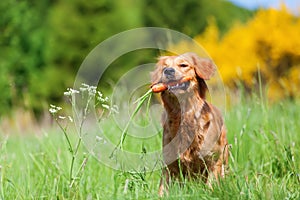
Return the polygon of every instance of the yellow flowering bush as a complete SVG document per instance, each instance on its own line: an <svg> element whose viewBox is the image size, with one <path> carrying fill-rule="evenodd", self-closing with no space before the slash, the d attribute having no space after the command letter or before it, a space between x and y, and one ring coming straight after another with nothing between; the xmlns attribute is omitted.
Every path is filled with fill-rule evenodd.
<svg viewBox="0 0 300 200"><path fill-rule="evenodd" d="M213 19L209 19L209 24L204 33L195 37L195 40L205 48L217 65L224 82L229 88L235 88L240 81L250 92L258 83L258 74L261 74L261 79L264 87L268 88L268 97L272 100L276 100L285 97L294 98L299 97L300 83L300 18L291 14L283 4L280 10L273 9L259 10L253 18L245 24L236 24L226 33L221 37L219 31ZM180 44L182 50L184 45ZM191 50L185 48L186 52Z"/></svg>

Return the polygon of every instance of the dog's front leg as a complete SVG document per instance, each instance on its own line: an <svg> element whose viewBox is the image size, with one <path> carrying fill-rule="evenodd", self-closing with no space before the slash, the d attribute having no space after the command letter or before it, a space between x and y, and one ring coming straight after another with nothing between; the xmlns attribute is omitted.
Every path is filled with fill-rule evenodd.
<svg viewBox="0 0 300 200"><path fill-rule="evenodd" d="M164 193L168 194L169 185L170 181L170 178L168 170L165 167L162 172L161 181L160 179L160 184L158 194L161 198L164 194Z"/></svg>

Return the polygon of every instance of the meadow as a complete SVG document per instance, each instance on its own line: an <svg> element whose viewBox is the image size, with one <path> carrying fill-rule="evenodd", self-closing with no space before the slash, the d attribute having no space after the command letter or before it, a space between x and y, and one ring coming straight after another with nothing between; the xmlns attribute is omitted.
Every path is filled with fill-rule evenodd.
<svg viewBox="0 0 300 200"><path fill-rule="evenodd" d="M174 182L170 188L169 194L161 199L300 199L300 79L300 17L289 11L282 0L280 9L271 8L250 10L235 5L228 1L193 0L177 2L174 8L174 1L149 0L136 2L129 0L119 1L84 1L80 0L64 1L32 0L0 2L0 42L1 46L0 69L0 200L25 199L158 199L158 189L161 171L141 170L125 171L113 169L96 160L85 147L74 126L64 127L46 120L46 126L41 122L51 103L65 107L66 96L61 95L63 91L74 84L75 75L91 50L108 39L115 38L115 34L138 27L154 27L169 28L190 36L205 49L218 67L221 76L227 90L233 93L240 89L247 94L235 98L226 109L225 118L230 146L230 154L228 174L219 184L213 182L213 190L201 182L194 181ZM116 59L101 78L98 87L107 89L104 94L111 92L109 88L123 80L131 70L143 63L153 63L163 49L145 49L132 50ZM119 115L117 119L126 125L124 129L115 126L108 121L101 129L115 145L122 146L127 150L146 155L161 147L161 132L152 138L126 137L128 116ZM184 53L199 50L191 48L188 43L174 39L168 34L162 38L153 37L153 43L167 45L170 52ZM128 91L126 83L117 93L120 97L119 105L129 105L137 93ZM134 36L124 42L118 42L120 50L128 44L138 44L140 36ZM106 100L94 90L93 95L97 95L103 108L107 107ZM157 124L153 123L155 127L146 131L147 135L160 130ZM263 95L252 94L265 87L268 91ZM148 115L149 100L146 108L142 107L141 113ZM102 57L110 58L112 52L110 48ZM140 125L147 125L143 118L134 122ZM35 131L36 120L41 120L37 124L42 131ZM133 84L138 91L144 89L139 85ZM22 130L14 132L15 125ZM112 152L99 152L108 155ZM55 111L58 107L49 107Z"/></svg>
<svg viewBox="0 0 300 200"><path fill-rule="evenodd" d="M248 100L244 100L228 109L225 116L228 132L228 140L231 145L228 175L218 184L214 184L212 190L201 182L189 181L182 183L175 182L170 189L169 195L161 199L300 199L300 193L300 150L299 146L300 140L299 134L300 130L300 101L285 101L271 105L257 97L253 97ZM160 177L160 171L140 173L117 171L105 166L88 154L83 145L79 146L78 152L72 155L68 149L68 144L62 131L57 129L43 131L42 135L31 134L21 135L16 134L6 135L0 135L0 199L158 199L157 193ZM75 160L73 170L75 175L70 180L70 164L74 155ZM76 143L78 137L76 133L69 133L70 143Z"/></svg>

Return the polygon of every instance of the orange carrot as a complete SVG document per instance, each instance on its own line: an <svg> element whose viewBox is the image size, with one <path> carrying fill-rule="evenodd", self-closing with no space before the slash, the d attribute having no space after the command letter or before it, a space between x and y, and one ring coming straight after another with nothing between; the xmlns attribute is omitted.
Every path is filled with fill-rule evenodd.
<svg viewBox="0 0 300 200"><path fill-rule="evenodd" d="M192 77L190 76L185 76L187 77L183 77L180 81L180 83L182 83L192 80Z"/></svg>
<svg viewBox="0 0 300 200"><path fill-rule="evenodd" d="M168 89L168 86L172 86L177 84L178 83L180 84L191 80L193 78L190 76L185 76L187 77L183 77L179 82L175 82L168 84L164 83L160 83L154 84L151 86L152 90L152 92L157 93L161 92Z"/></svg>
<svg viewBox="0 0 300 200"><path fill-rule="evenodd" d="M150 88L152 88L152 92L157 93L161 92L167 89L168 87L166 84L162 83L158 83L154 85Z"/></svg>

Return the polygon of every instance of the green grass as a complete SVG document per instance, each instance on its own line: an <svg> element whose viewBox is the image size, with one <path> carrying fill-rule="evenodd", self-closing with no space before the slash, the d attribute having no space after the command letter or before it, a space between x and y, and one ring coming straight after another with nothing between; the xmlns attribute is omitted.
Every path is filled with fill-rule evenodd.
<svg viewBox="0 0 300 200"><path fill-rule="evenodd" d="M258 99L253 98L251 102L238 104L226 112L226 120L229 143L232 144L230 160L230 169L226 179L222 180L219 185L215 184L212 190L200 182L175 183L171 186L169 195L163 198L168 199L300 199L300 111L300 102L285 102L270 106L262 104ZM69 174L71 157L66 140L62 132L58 131L50 131L40 136L28 135L19 136L15 135L5 136L0 134L0 199L158 199L157 191L159 183L160 172L156 171L152 173L132 173L113 170L105 166L92 157L88 156L85 149L81 146L76 156L74 170L79 169L84 159L88 158L87 162L79 172L78 178L70 188ZM77 142L76 134L70 134L71 142ZM130 143L130 139L126 139L123 144Z"/></svg>

